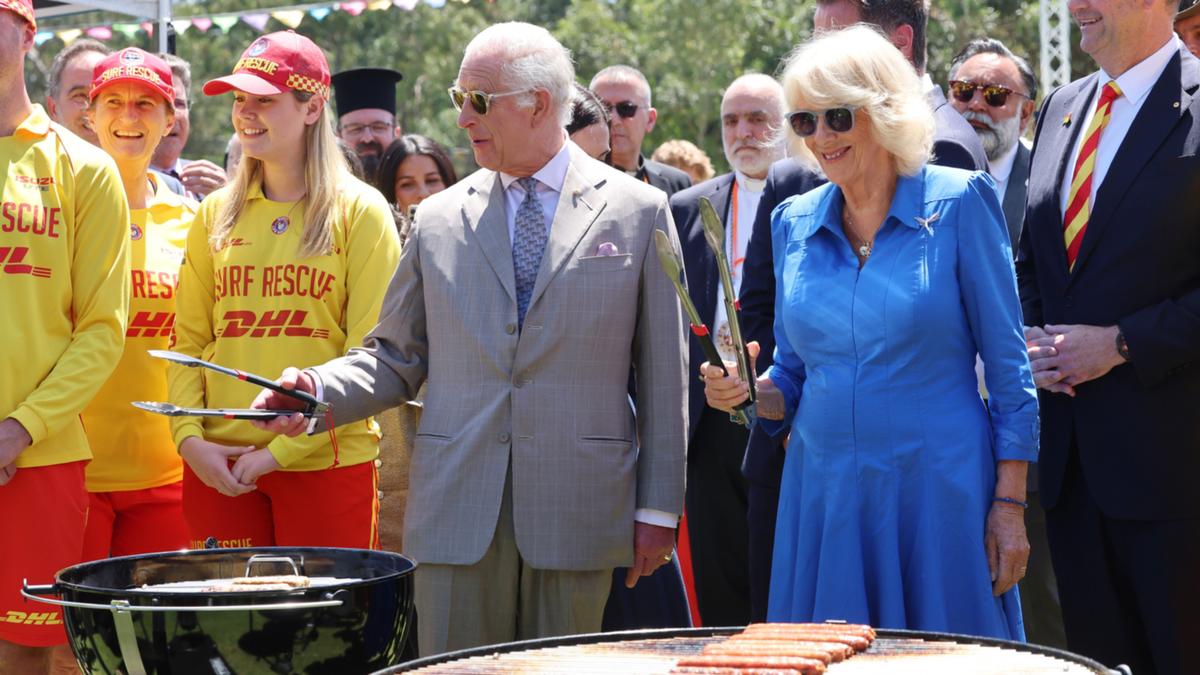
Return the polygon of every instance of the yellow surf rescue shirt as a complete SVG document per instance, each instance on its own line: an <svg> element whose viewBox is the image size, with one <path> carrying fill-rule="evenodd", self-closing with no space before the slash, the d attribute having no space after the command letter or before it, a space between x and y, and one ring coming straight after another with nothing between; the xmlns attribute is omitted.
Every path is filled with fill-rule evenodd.
<svg viewBox="0 0 1200 675"><path fill-rule="evenodd" d="M0 165L4 179L0 186L0 305L5 325L0 334L0 419L11 417L22 424L33 443L18 456L18 468L45 466L89 459L91 454L79 415L112 372L121 356L129 294L128 230L129 214L123 186L113 161L107 155L51 121L41 107L37 105L12 136L0 137Z"/></svg>
<svg viewBox="0 0 1200 675"><path fill-rule="evenodd" d="M83 413L83 421L95 459L86 468L86 486L90 492L128 491L156 487L182 481L182 462L173 442L169 419L132 407L132 401L167 401L168 397L166 375L168 362L149 356L148 349L167 349L175 317L175 291L187 236L198 206L194 201L174 194L151 175L156 190L145 209L132 209L129 231L131 296L124 352L116 369Z"/></svg>
<svg viewBox="0 0 1200 675"><path fill-rule="evenodd" d="M220 250L214 251L209 238L221 202L228 198L228 188L218 190L203 201L187 239L185 259L179 281L173 350L229 367L275 378L288 366L302 368L327 362L358 346L377 322L382 300L399 259L400 245L390 209L380 193L364 183L347 176L342 182L332 228L333 251L323 256L303 258L298 256L305 224L303 202L278 202L267 199L258 185L251 189L241 215ZM256 429L248 421L179 417L171 419L176 447L192 435L223 444L265 446L284 470L307 471L331 468L335 456L328 434L287 438ZM185 407L247 408L261 389L228 376L172 364L168 369L169 401ZM378 455L379 430L373 419L341 425L334 414L341 467L371 461Z"/></svg>

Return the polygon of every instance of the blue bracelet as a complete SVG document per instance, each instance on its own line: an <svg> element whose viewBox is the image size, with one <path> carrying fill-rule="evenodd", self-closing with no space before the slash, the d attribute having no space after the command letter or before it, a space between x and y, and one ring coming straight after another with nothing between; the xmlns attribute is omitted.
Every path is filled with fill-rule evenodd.
<svg viewBox="0 0 1200 675"><path fill-rule="evenodd" d="M1021 501L1013 498L1003 497L994 497L992 502L997 502L1006 503L1010 504L1017 505L1025 509L1027 509L1029 506L1028 502Z"/></svg>

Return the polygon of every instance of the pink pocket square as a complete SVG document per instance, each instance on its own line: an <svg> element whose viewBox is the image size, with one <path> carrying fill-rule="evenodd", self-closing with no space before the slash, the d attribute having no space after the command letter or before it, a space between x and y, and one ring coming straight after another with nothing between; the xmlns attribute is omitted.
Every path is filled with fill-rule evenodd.
<svg viewBox="0 0 1200 675"><path fill-rule="evenodd" d="M619 252L617 246L611 242L605 242L597 245L595 256L608 257L618 255Z"/></svg>

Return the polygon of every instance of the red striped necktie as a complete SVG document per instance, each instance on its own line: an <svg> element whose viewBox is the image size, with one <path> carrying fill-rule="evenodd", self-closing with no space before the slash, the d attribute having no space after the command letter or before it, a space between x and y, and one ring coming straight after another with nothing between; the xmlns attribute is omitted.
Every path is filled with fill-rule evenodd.
<svg viewBox="0 0 1200 675"><path fill-rule="evenodd" d="M1087 129L1075 163L1066 211L1064 215L1064 241L1069 269L1073 270L1089 220L1092 185L1098 146L1102 132L1109 122L1113 103L1122 93L1115 81L1109 81L1103 88L1096 106L1096 110Z"/></svg>

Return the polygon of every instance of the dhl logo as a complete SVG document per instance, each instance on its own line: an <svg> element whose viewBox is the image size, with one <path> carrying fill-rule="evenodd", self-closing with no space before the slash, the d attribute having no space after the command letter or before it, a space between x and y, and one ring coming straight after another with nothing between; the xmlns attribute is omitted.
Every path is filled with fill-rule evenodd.
<svg viewBox="0 0 1200 675"><path fill-rule="evenodd" d="M60 625L63 623L57 612L33 612L29 613L13 610L8 610L5 615L0 616L0 622L27 625Z"/></svg>
<svg viewBox="0 0 1200 675"><path fill-rule="evenodd" d="M29 251L29 247L16 247L0 246L0 269L4 274L15 275L29 275L40 278L51 278L52 270L47 267L38 267L24 262Z"/></svg>
<svg viewBox="0 0 1200 675"><path fill-rule="evenodd" d="M126 332L126 337L131 338L141 337L146 338L170 336L175 318L175 314L170 312L157 312L139 311L130 319Z"/></svg>
<svg viewBox="0 0 1200 675"><path fill-rule="evenodd" d="M277 312L267 311L260 315L250 311L227 311L221 320L226 323L216 331L217 337L231 338L244 337L256 338L285 336L294 337L310 337L320 339L329 338L329 330L308 328L303 326L307 316L307 311L281 310Z"/></svg>

